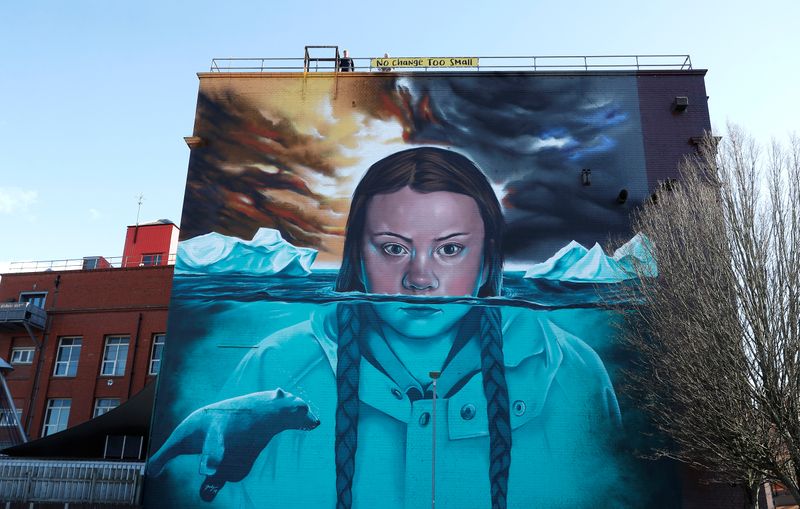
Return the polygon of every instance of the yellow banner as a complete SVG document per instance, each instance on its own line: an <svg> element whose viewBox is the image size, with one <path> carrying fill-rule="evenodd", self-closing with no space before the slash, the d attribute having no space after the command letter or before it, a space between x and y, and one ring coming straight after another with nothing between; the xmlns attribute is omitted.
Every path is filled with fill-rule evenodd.
<svg viewBox="0 0 800 509"><path fill-rule="evenodd" d="M408 68L431 67L435 68L452 67L477 67L479 64L479 57L390 57L388 58L375 58L371 59L371 67L387 70L393 68Z"/></svg>

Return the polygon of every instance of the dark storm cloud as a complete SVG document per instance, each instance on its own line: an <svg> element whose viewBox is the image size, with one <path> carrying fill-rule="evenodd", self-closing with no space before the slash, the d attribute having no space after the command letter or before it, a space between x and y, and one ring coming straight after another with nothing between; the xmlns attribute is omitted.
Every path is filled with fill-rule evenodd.
<svg viewBox="0 0 800 509"><path fill-rule="evenodd" d="M474 76L422 76L398 79L398 88L412 97L412 129L407 141L414 143L450 146L467 154L479 164L495 184L503 187L503 201L508 222L507 253L511 261L539 261L573 239L585 244L605 241L609 235L627 235L630 204L640 202L648 193L640 126L637 87L635 77L590 75L577 76L537 75L504 76L482 73ZM583 168L592 169L592 186L582 186L580 176ZM616 203L621 189L627 189L629 196L627 204Z"/></svg>

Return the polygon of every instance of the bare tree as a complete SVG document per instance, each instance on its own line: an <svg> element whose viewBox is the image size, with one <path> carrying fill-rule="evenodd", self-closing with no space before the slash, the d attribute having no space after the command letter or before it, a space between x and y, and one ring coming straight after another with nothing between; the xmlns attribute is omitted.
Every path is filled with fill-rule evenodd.
<svg viewBox="0 0 800 509"><path fill-rule="evenodd" d="M718 144L709 136L696 157L683 164L680 180L666 183L634 218L635 227L650 240L648 246L658 264L658 277L648 277L648 267L637 267L640 277L632 286L640 306L620 311L625 316L624 338L638 352L632 387L658 429L671 438L671 445L656 452L711 472L718 481L744 483L754 495L763 481L779 481L800 502L800 263L800 140L793 136L788 148L775 143L763 153L753 139L731 126L727 135Z"/></svg>

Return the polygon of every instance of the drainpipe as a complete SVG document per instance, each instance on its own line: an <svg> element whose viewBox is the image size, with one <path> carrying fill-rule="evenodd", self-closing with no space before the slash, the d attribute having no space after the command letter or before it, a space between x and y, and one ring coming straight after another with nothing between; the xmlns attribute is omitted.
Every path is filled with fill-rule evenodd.
<svg viewBox="0 0 800 509"><path fill-rule="evenodd" d="M131 395L133 382L134 378L134 373L136 357L138 351L138 347L141 331L142 322L143 318L143 313L140 312L138 315L137 327L132 350L131 368L129 381L128 385L127 398L129 399Z"/></svg>
<svg viewBox="0 0 800 509"><path fill-rule="evenodd" d="M53 316L52 311L55 311L61 280L61 275L57 275L54 284L55 288L52 301L45 326L42 342L37 344L38 355L36 368L34 376L34 382L28 407L25 428L26 432L30 436L32 418L34 413L34 409L36 398L38 394L41 372L44 361L44 352L50 330L52 327Z"/></svg>

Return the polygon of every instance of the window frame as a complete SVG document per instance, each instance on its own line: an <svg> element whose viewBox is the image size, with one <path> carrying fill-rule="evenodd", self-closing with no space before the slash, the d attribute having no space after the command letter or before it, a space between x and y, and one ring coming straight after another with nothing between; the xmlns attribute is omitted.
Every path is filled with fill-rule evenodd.
<svg viewBox="0 0 800 509"><path fill-rule="evenodd" d="M100 376L117 377L121 377L125 376L125 371L127 367L127 359L130 348L130 335L107 335L105 338L103 353L100 368ZM124 356L120 359L119 353L123 342L109 344L113 340L121 340L124 339ZM109 347L115 347L115 355L113 360L109 359ZM113 366L110 372L105 369L108 362ZM117 368L121 363L121 369Z"/></svg>
<svg viewBox="0 0 800 509"><path fill-rule="evenodd" d="M47 400L47 404L42 427L41 436L44 437L60 432L68 428L69 416L71 409L71 398L53 398ZM57 416L55 422L51 422L54 414ZM63 402L58 406L55 405L56 402ZM66 405L62 404L66 401Z"/></svg>
<svg viewBox="0 0 800 509"><path fill-rule="evenodd" d="M11 427L16 427L18 422L21 426L22 420L22 408L14 408L17 421L12 423L7 416L10 415L9 408L7 408L0 410L0 428Z"/></svg>
<svg viewBox="0 0 800 509"><path fill-rule="evenodd" d="M80 355L82 348L82 336L61 336L56 351L52 377L67 378L77 376L78 369L79 367ZM69 359L65 361L64 360L60 360L61 356L62 347L69 349ZM79 340L78 344L65 345L63 344L64 340ZM58 373L59 367L61 365L66 365L67 367L65 373ZM70 374L70 366L73 362L74 359L74 372ZM73 360L73 353L77 348L77 355Z"/></svg>
<svg viewBox="0 0 800 509"><path fill-rule="evenodd" d="M21 303L27 302L31 302L31 304L41 309L45 308L46 301L48 293L47 291L24 291L19 293L18 301ZM34 301L39 299L28 300L27 297L31 296L41 296L41 306L38 306Z"/></svg>
<svg viewBox="0 0 800 509"><path fill-rule="evenodd" d="M12 347L11 351L10 360L10 364L28 365L33 363L33 359L35 355L35 347ZM25 361L15 360L14 357L16 353L29 352L29 360Z"/></svg>
<svg viewBox="0 0 800 509"><path fill-rule="evenodd" d="M144 266L157 266L161 264L163 253L158 253L148 253L142 254L141 265Z"/></svg>
<svg viewBox="0 0 800 509"><path fill-rule="evenodd" d="M160 366L162 362L166 337L166 333L155 333L152 337L151 353L148 368L148 375L155 376L160 372ZM157 359L155 358L156 350L159 346L158 354L159 354ZM154 365L158 365L157 366L154 371Z"/></svg>
<svg viewBox="0 0 800 509"><path fill-rule="evenodd" d="M120 398L95 398L95 404L93 410L92 418L98 417L116 408L120 405ZM108 405L108 404L101 406L101 402L117 402L112 406ZM100 413L97 412L102 409L104 410Z"/></svg>

